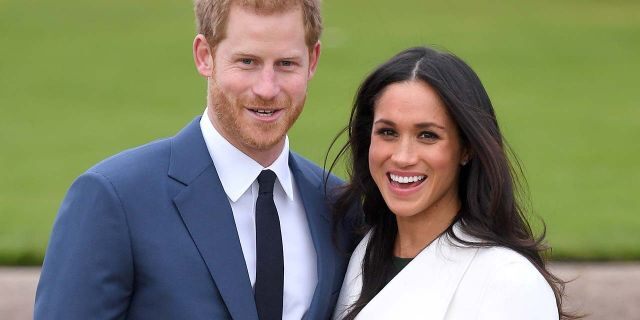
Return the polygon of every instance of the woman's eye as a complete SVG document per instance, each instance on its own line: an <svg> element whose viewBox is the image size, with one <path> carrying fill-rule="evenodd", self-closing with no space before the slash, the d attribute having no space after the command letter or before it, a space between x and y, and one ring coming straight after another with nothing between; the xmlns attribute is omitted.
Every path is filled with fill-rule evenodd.
<svg viewBox="0 0 640 320"><path fill-rule="evenodd" d="M436 134L432 132L424 131L426 132L421 132L419 136L420 138L425 139L434 140L439 138L440 137Z"/></svg>
<svg viewBox="0 0 640 320"><path fill-rule="evenodd" d="M387 137L395 136L395 131L391 130L393 129L384 128L380 128L382 129L378 129L376 132L378 135Z"/></svg>

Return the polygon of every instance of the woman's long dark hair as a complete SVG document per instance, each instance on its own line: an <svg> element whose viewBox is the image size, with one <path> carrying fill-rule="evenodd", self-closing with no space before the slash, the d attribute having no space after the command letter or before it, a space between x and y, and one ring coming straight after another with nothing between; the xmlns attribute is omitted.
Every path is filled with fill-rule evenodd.
<svg viewBox="0 0 640 320"><path fill-rule="evenodd" d="M535 237L524 215L521 198L519 178L523 172L512 152L513 167L507 153L509 149L504 141L489 97L475 72L463 61L452 54L423 47L418 47L403 51L379 67L368 76L358 90L348 126L344 129L348 134L348 141L340 150L331 166L332 170L342 156L348 156L348 169L349 181L335 204L336 216L343 217L352 207L353 203L361 203L366 231L371 229L371 236L363 260L363 285L360 297L350 308L345 319L353 319L385 285L392 266L393 247L397 232L396 218L386 204L370 173L368 157L375 105L382 92L391 84L408 81L423 81L436 91L459 130L462 142L471 155L471 160L461 168L458 190L461 206L455 220L466 233L480 239L482 243L469 243L457 237L450 226L445 232L451 238L466 245L485 247L500 246L512 249L526 258L536 267L552 288L562 319L570 319L575 317L561 310L564 282L546 270L544 255L548 248L543 244L544 232L539 238Z"/></svg>

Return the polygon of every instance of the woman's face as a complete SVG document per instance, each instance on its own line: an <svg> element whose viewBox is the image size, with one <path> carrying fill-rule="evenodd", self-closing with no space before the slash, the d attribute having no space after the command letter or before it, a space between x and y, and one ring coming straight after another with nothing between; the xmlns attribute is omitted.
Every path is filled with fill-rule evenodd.
<svg viewBox="0 0 640 320"><path fill-rule="evenodd" d="M369 157L370 172L390 210L400 219L404 218L415 219L446 215L455 216L459 208L459 202L457 193L458 175L461 164L465 156L456 125L447 113L445 107L435 90L422 81L408 81L389 85L382 93L375 105Z"/></svg>

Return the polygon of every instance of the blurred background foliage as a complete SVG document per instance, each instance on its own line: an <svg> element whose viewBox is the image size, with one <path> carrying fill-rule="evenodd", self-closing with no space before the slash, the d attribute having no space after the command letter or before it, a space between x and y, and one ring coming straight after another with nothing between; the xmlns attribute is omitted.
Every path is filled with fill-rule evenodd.
<svg viewBox="0 0 640 320"><path fill-rule="evenodd" d="M541 232L540 216L546 222L548 242L553 246L553 259L640 259L640 117L638 79L640 72L640 1L538 0L515 1L335 0L323 0L324 29L320 67L311 84L305 111L290 133L293 149L322 165L331 140L346 123L355 90L368 72L397 52L410 46L431 45L457 53L478 72L491 97L506 137L523 164L530 192L533 225ZM40 264L59 204L73 179L98 161L121 150L174 134L195 116L203 112L205 104L205 82L194 70L191 47L195 32L191 1L167 0L100 0L88 1L0 0L0 264Z"/></svg>

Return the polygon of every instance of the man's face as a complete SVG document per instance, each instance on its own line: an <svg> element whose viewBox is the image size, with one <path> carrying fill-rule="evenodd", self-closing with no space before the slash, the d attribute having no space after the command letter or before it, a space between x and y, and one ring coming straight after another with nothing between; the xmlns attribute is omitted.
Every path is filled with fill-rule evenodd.
<svg viewBox="0 0 640 320"><path fill-rule="evenodd" d="M268 165L277 157L284 143L284 137L301 112L306 98L307 84L315 71L319 50L319 43L310 51L305 42L305 33L301 8L293 9L286 12L262 15L233 4L229 13L225 38L216 46L213 59L213 71L209 83L209 116L215 128L231 143L243 152L264 165Z"/></svg>

